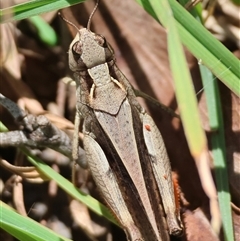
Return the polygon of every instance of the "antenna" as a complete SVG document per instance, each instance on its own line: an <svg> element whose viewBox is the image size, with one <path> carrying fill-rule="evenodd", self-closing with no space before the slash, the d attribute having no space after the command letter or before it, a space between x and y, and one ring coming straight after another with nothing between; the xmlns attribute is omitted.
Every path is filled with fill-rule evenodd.
<svg viewBox="0 0 240 241"><path fill-rule="evenodd" d="M59 11L58 14L62 19L64 21L75 28L77 31L78 32L79 32L79 28L74 24L70 21L63 17L61 13Z"/></svg>
<svg viewBox="0 0 240 241"><path fill-rule="evenodd" d="M96 4L89 18L87 25L87 29L90 30L90 26L92 18L96 11L98 7L100 0L97 0Z"/></svg>

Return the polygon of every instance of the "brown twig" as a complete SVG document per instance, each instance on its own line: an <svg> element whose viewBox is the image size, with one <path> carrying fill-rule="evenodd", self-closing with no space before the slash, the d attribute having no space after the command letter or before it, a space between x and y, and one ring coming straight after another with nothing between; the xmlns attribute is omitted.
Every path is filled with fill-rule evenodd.
<svg viewBox="0 0 240 241"><path fill-rule="evenodd" d="M0 95L0 104L4 106L10 113L18 124L23 126L22 130L0 133L0 147L12 146L16 147L27 146L32 148L47 147L52 149L63 154L71 159L72 157L72 142L68 135L63 131L58 128L49 121L46 116L42 115L36 116L29 114L27 114L22 110L13 102L1 94ZM79 155L78 163L85 168L87 167L86 161L83 155L83 150L79 147L81 155Z"/></svg>

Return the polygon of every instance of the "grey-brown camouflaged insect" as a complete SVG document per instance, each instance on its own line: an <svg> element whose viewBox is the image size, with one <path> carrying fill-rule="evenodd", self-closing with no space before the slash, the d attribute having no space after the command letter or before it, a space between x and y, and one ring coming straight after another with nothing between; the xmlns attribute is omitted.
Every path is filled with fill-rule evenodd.
<svg viewBox="0 0 240 241"><path fill-rule="evenodd" d="M170 241L169 234L178 235L183 231L179 211L176 206L170 164L161 134L152 119L138 103L132 87L129 82L116 65L113 50L103 36L94 33L89 30L90 20L87 28L80 29L69 48L69 65L74 74L77 87L77 109L75 121L75 132L73 148L73 159L77 159L79 123L83 119L83 142L89 167L93 177L107 204L114 213L126 232L128 240L163 241Z"/></svg>

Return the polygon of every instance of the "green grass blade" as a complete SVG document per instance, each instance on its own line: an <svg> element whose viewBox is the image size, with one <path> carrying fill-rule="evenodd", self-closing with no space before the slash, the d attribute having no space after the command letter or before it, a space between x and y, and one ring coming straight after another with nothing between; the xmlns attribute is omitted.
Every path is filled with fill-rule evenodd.
<svg viewBox="0 0 240 241"><path fill-rule="evenodd" d="M56 172L39 158L33 155L25 148L21 148L21 151L25 153L31 163L46 176L50 179L55 181L63 190L75 199L81 202L87 206L87 207L100 216L102 216L109 220L111 222L119 226L119 224L116 219L115 219L111 213L108 208L95 199L89 195L82 192L78 189L70 182L58 173ZM4 126L1 121L0 124L1 130L5 131L7 130L5 126Z"/></svg>
<svg viewBox="0 0 240 241"><path fill-rule="evenodd" d="M222 218L223 216L222 223L224 235L226 241L234 240L234 235L232 219L231 208L231 201L228 178L228 172L226 162L225 138L224 133L224 128L220 96L219 95L219 91L216 79L212 72L203 65L200 64L200 71L203 83L206 98L208 113L209 121L209 125L212 132L211 138L213 159L214 161L214 167L218 197L219 205ZM197 19L201 18L201 9L198 10L199 16L198 16L197 12L191 14ZM216 224L212 223L212 227ZM186 3L186 0L182 0Z"/></svg>
<svg viewBox="0 0 240 241"><path fill-rule="evenodd" d="M0 121L0 132L7 132L8 130L6 126Z"/></svg>
<svg viewBox="0 0 240 241"><path fill-rule="evenodd" d="M6 22L19 20L27 18L44 13L64 8L80 3L86 1L84 0L33 0L20 4L7 8L0 10L0 23L6 23Z"/></svg>
<svg viewBox="0 0 240 241"><path fill-rule="evenodd" d="M176 23L177 28L182 42L194 56L212 71L215 75L218 78L230 89L237 95L240 96L240 61L226 48L217 40L213 37L211 33L207 30L188 13L179 3L174 0L169 0L170 5L173 12ZM156 14L151 6L147 0L136 0L142 6L157 20Z"/></svg>
<svg viewBox="0 0 240 241"><path fill-rule="evenodd" d="M57 37L56 33L52 27L42 18L39 16L32 16L34 17L30 17L29 19L36 28L38 36L41 41L48 46L55 46L57 43Z"/></svg>
<svg viewBox="0 0 240 241"><path fill-rule="evenodd" d="M217 102L221 100L219 98L217 101L216 96L216 92L215 88L217 88L216 81L217 81L215 77L213 76L212 72L208 70L205 66L200 64L199 67L200 67L200 71L203 84L203 89L205 93L206 97L208 112L209 121L209 125L211 129L211 131L217 131L219 128L218 111L218 106Z"/></svg>
<svg viewBox="0 0 240 241"><path fill-rule="evenodd" d="M236 94L240 97L240 70L239 72L240 65L240 61L217 40L200 24L179 4L174 0L168 0L172 9L182 43L190 50L193 55L205 65L227 86ZM59 9L82 2L84 0L43 0L33 0L29 2L0 10L0 22L18 20L46 12ZM151 15L157 19L155 13L147 0L137 0ZM12 12L13 16L9 16Z"/></svg>
<svg viewBox="0 0 240 241"><path fill-rule="evenodd" d="M166 29L167 30L168 48L170 64L175 84L176 94L177 100L180 107L180 113L184 128L185 133L188 141L191 152L195 156L200 154L206 145L206 139L204 133L202 129L198 112L197 103L193 86L188 67L186 61L184 53L177 30L175 21L172 14L171 15L171 10L167 0L163 0L159 1L155 0L151 0L149 1L157 16Z"/></svg>
<svg viewBox="0 0 240 241"><path fill-rule="evenodd" d="M113 223L117 225L119 225L114 217L113 217L108 208L107 208L102 204L98 201L89 195L82 192L78 189L70 182L62 176L56 172L50 167L45 163L35 156L31 154L25 149L21 148L22 151L28 156L28 160L43 173L48 177L53 180L66 192L75 199L78 200L87 206L87 207L100 216L103 216Z"/></svg>
<svg viewBox="0 0 240 241"><path fill-rule="evenodd" d="M201 125L200 118L198 111L197 100L195 94L194 88L191 80L190 75L183 52L179 39L177 30L181 30L179 27L179 23L175 21L171 13L171 9L169 8L167 0L163 0L159 1L149 0L150 4L155 14L161 22L164 27L166 28L168 41L168 49L170 64L172 72L175 85L176 96L178 104L180 109L180 113L185 133L191 153L195 159L196 163L205 163L206 159L207 147L207 142L206 137ZM216 199L209 196L211 204L216 208L218 208L217 206ZM220 225L219 219L215 224L217 224L213 227L217 234L218 233ZM215 221L216 219L216 215L213 215L212 220ZM201 181L205 177L200 173ZM209 177L211 181L211 177L212 178L209 171ZM214 186L212 181L212 187L214 191Z"/></svg>
<svg viewBox="0 0 240 241"><path fill-rule="evenodd" d="M217 82L215 78L209 70L204 66L200 65L200 67L206 99L207 103L209 122L212 133L211 137L212 151L214 163L214 169L216 178L216 182L218 194L219 203L222 219L224 236L226 241L234 240L234 235L232 219L231 210L231 200L228 181L228 174L226 162L226 156L224 128L222 110L221 105L221 101L218 88Z"/></svg>
<svg viewBox="0 0 240 241"><path fill-rule="evenodd" d="M1 213L0 220L0 227L7 232L19 240L24 241L44 241L48 240L55 241L70 241L70 239L65 238L55 233L49 229L31 219L27 217L22 216L19 214L17 212L1 201L0 202L0 209Z"/></svg>

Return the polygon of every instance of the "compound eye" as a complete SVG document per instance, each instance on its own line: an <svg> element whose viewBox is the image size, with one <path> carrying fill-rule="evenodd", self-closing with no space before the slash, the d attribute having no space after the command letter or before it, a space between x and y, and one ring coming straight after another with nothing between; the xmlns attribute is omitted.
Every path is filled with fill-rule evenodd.
<svg viewBox="0 0 240 241"><path fill-rule="evenodd" d="M72 56L76 63L77 69L80 70L86 70L86 66L83 61L81 57L82 53L82 43L79 41L75 42L72 46Z"/></svg>
<svg viewBox="0 0 240 241"><path fill-rule="evenodd" d="M103 35L95 34L95 39L100 46L106 48L107 46L107 42L105 38L106 37L101 36Z"/></svg>
<svg viewBox="0 0 240 241"><path fill-rule="evenodd" d="M74 43L72 47L72 52L75 60L77 61L82 53L82 45L80 41L78 41Z"/></svg>

